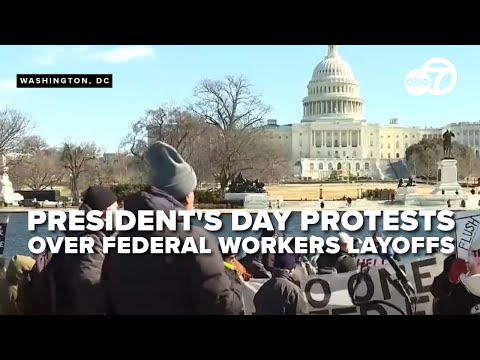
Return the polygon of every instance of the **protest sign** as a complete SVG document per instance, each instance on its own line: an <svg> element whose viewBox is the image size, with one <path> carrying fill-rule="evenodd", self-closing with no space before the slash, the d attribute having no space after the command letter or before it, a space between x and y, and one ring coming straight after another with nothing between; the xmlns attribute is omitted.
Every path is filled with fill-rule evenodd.
<svg viewBox="0 0 480 360"><path fill-rule="evenodd" d="M310 314L327 315L400 315L398 311L384 305L372 304L357 306L353 305L350 295L353 291L354 282L359 275L357 271L333 275L319 275L309 276L302 285L302 289L308 302ZM412 262L399 263L400 268L406 273L407 278L416 290L418 298L416 310L418 314L431 315L433 298L430 288L434 278L442 272L445 255L437 254L430 257L423 258ZM367 275L362 275L364 280L358 288L357 296L358 301L365 302L373 300L381 300L386 301L406 311L407 303L400 291L394 285L392 280L396 278L395 273L390 265L371 267ZM267 280L252 280L248 285L249 289L254 292Z"/></svg>
<svg viewBox="0 0 480 360"><path fill-rule="evenodd" d="M372 254L370 255L358 255L355 260L356 260L357 266L359 269L363 266L371 266L369 267L387 265L388 263L387 259L383 259L377 254Z"/></svg>
<svg viewBox="0 0 480 360"><path fill-rule="evenodd" d="M3 256L5 246L6 232L9 219L9 217L4 215L0 215L0 256Z"/></svg>
<svg viewBox="0 0 480 360"><path fill-rule="evenodd" d="M455 223L455 245L457 256L457 258L462 259L467 261L469 256L469 252L472 245L476 242L480 240L480 232L478 231L480 227L480 211L462 211L456 213L454 217Z"/></svg>
<svg viewBox="0 0 480 360"><path fill-rule="evenodd" d="M460 281L470 293L478 297L480 297L480 220L480 211L463 211L455 214L455 245L457 258L466 261L466 273L462 273L460 276Z"/></svg>

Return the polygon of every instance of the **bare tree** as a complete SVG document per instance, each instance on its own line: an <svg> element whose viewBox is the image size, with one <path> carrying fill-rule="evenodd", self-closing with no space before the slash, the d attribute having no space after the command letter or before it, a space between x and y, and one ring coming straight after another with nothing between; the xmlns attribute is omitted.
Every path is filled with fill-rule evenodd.
<svg viewBox="0 0 480 360"><path fill-rule="evenodd" d="M22 161L26 154L25 147L28 140L27 133L32 127L30 119L25 115L15 109L7 108L0 111L0 154L4 154L7 158L7 165L11 170ZM15 156L7 156L10 153L15 153Z"/></svg>
<svg viewBox="0 0 480 360"><path fill-rule="evenodd" d="M17 110L9 108L0 110L0 154L6 154L19 149L27 133L31 128L31 121L28 117Z"/></svg>
<svg viewBox="0 0 480 360"><path fill-rule="evenodd" d="M456 156L458 163L458 174L460 178L465 179L468 183L470 177L474 174L475 170L475 166L477 163L475 158L473 149L468 147L464 147L460 149L457 149Z"/></svg>
<svg viewBox="0 0 480 360"><path fill-rule="evenodd" d="M146 180L144 176L144 169L139 169L138 165L142 161L137 157L136 157L122 153L118 153L113 156L108 158L101 158L93 160L87 164L82 180L88 184L109 185L127 183L144 183Z"/></svg>
<svg viewBox="0 0 480 360"><path fill-rule="evenodd" d="M427 184L429 184L431 178L435 178L437 174L437 169L438 165L437 164L440 159L442 155L442 149L439 145L435 149L429 148L424 151L422 159L422 175L427 178Z"/></svg>
<svg viewBox="0 0 480 360"><path fill-rule="evenodd" d="M71 187L74 206L79 204L79 196L78 183L80 175L86 171L88 163L97 158L99 154L99 151L97 147L94 143L85 143L77 144L69 142L65 142L63 146L61 158L64 164L65 168L69 170L71 179Z"/></svg>
<svg viewBox="0 0 480 360"><path fill-rule="evenodd" d="M266 116L271 108L262 102L261 96L252 92L252 87L245 77L227 76L224 81L204 80L195 88L194 95L196 101L190 108L193 113L210 125L208 132L209 145L204 148L213 177L220 183L221 190L225 190L228 185L240 172L253 170L259 158L258 148L260 143L255 135L261 130Z"/></svg>
<svg viewBox="0 0 480 360"><path fill-rule="evenodd" d="M418 170L421 160L419 154L416 152L415 152L411 154L407 161L407 166L410 173L415 177L417 177Z"/></svg>
<svg viewBox="0 0 480 360"><path fill-rule="evenodd" d="M225 81L218 81L205 79L194 89L194 95L197 101L191 108L199 117L208 123L217 127L223 130L236 130L248 129L262 124L267 114L271 111L271 107L264 104L258 94L252 93L252 86L244 76L226 76Z"/></svg>
<svg viewBox="0 0 480 360"><path fill-rule="evenodd" d="M27 187L34 191L41 191L60 184L65 173L65 168L61 161L59 152L54 149L43 149L30 154L14 167L10 173L17 188Z"/></svg>
<svg viewBox="0 0 480 360"><path fill-rule="evenodd" d="M176 148L187 162L196 149L192 146L194 142L205 130L205 126L191 113L182 108L171 105L165 105L152 110L147 110L145 116L133 123L131 131L121 143L121 148L127 148L130 153L142 159L145 150L148 144L148 140L165 142Z"/></svg>
<svg viewBox="0 0 480 360"><path fill-rule="evenodd" d="M289 155L287 149L283 148L274 142L265 140L265 135L263 132L258 134L256 140L257 144L255 149L257 154L256 160L253 164L253 169L247 172L246 175L260 180L265 183L278 183L287 178L290 174Z"/></svg>
<svg viewBox="0 0 480 360"><path fill-rule="evenodd" d="M84 174L81 179L88 185L110 185L116 183L115 173L117 172L116 163L107 162L103 159L96 159L86 164Z"/></svg>
<svg viewBox="0 0 480 360"><path fill-rule="evenodd" d="M27 154L32 153L36 153L40 151L44 151L50 149L50 148L47 142L42 138L38 136L34 135L32 136L28 136L23 139L21 144L21 148L20 149L22 153Z"/></svg>

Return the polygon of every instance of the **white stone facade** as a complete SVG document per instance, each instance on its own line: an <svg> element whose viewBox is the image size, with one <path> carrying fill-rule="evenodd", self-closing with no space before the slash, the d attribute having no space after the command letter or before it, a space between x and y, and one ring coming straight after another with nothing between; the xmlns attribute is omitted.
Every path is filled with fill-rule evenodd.
<svg viewBox="0 0 480 360"><path fill-rule="evenodd" d="M459 123L437 128L402 127L396 119L391 119L386 126L368 123L363 117L363 100L360 95L359 86L349 65L341 58L336 45L329 45L327 57L315 67L312 78L307 87L307 96L303 100L303 118L300 123L278 126L275 120L270 120L267 130L271 139L277 141L280 147L290 149L291 161L295 165L293 171L297 177L307 180L323 180L329 177L334 169L353 176L364 176L379 179L385 178L384 172L395 163L404 163L405 151L409 146L420 141L424 137L440 137L447 127L455 133L455 141L472 146L476 152L476 157L480 156L480 123Z"/></svg>

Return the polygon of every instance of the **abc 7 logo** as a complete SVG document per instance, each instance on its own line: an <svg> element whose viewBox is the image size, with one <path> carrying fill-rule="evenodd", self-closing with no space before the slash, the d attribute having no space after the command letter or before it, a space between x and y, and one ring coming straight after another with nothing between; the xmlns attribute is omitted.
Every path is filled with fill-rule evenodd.
<svg viewBox="0 0 480 360"><path fill-rule="evenodd" d="M457 71L451 62L442 58L433 58L424 63L421 68L412 70L405 75L404 83L406 90L411 94L417 96L428 94L435 96L445 95L452 91L456 84L457 80ZM447 75L451 75L449 84L445 87L440 87L442 79ZM433 80L430 74L438 74ZM437 67L431 65L443 65L442 67L436 66Z"/></svg>

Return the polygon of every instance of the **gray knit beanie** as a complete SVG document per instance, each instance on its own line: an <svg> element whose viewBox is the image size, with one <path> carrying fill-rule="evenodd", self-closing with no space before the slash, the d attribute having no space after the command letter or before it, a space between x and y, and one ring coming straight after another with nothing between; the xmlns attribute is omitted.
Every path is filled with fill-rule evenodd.
<svg viewBox="0 0 480 360"><path fill-rule="evenodd" d="M178 200L182 200L187 195L195 190L197 183L197 178L193 169L181 156L173 147L163 142L157 142L149 146L145 154L145 158L150 167L151 175L151 185L166 192Z"/></svg>

